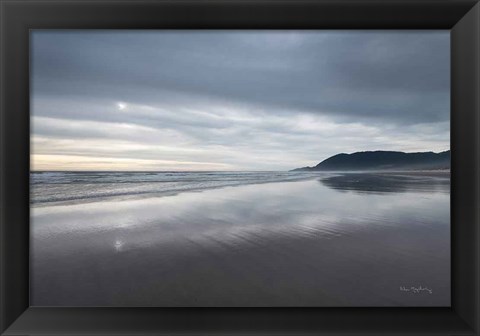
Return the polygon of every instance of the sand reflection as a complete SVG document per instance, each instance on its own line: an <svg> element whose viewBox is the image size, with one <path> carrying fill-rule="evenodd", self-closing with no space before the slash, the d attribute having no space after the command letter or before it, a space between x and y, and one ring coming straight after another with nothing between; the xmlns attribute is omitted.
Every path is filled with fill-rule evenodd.
<svg viewBox="0 0 480 336"><path fill-rule="evenodd" d="M450 273L449 198L447 182L436 178L427 182L425 178L401 180L397 177L351 175L346 178L313 179L305 181L275 183L223 188L196 193L182 193L175 196L32 208L32 304L46 306L393 306L445 306L450 304ZM400 286L426 286L434 291L431 295L406 295Z"/></svg>

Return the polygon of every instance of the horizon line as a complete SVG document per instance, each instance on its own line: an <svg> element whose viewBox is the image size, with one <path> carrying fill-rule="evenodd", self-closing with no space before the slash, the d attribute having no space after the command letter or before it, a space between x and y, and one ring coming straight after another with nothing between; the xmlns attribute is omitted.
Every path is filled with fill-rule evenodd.
<svg viewBox="0 0 480 336"><path fill-rule="evenodd" d="M279 170L258 170L254 169L250 170L249 169L231 170L78 170L56 169L48 170L50 169L30 169L29 172L71 172L131 172L146 173L151 172L151 173L186 172L195 172L199 173L202 172L287 172L298 168L289 168L291 169ZM374 152L395 152L408 154L425 153L431 153L438 154L446 152L451 151L450 147L449 149L444 150L436 152L432 150L428 151L415 151L411 152L396 150L367 150L352 152L348 153L342 152L332 155L325 159L317 162L320 163L334 156L342 154L347 154L349 155L357 153ZM30 153L30 156L35 154Z"/></svg>

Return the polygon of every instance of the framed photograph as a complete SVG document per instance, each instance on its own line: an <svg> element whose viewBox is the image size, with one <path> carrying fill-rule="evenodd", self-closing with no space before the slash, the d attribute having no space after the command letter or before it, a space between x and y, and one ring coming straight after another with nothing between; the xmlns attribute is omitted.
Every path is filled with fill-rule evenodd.
<svg viewBox="0 0 480 336"><path fill-rule="evenodd" d="M90 334L352 334L479 335L479 221L480 5L475 1L385 1L381 2L275 1L178 1L1 1L1 270L1 335Z"/></svg>

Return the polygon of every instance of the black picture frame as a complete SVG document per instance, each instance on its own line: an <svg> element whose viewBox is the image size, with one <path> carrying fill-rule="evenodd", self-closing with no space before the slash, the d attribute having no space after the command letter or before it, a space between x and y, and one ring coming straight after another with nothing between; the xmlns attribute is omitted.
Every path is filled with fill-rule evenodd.
<svg viewBox="0 0 480 336"><path fill-rule="evenodd" d="M162 334L203 335L212 334L351 335L355 334L410 335L479 335L480 325L479 233L480 99L480 3L470 0L306 0L252 1L248 0L146 1L124 0L81 1L71 0L0 0L1 48L1 80L0 221L0 335L118 335ZM450 308L159 308L45 308L29 306L29 142L29 30L34 29L166 29L178 29L399 29L451 29L451 135L452 167L451 171L452 275L452 304Z"/></svg>

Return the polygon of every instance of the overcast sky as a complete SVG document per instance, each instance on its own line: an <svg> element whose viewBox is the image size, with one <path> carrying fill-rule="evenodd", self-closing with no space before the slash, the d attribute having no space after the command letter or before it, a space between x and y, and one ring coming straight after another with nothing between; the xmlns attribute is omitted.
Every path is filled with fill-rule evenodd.
<svg viewBox="0 0 480 336"><path fill-rule="evenodd" d="M450 111L450 50L448 31L193 31L35 31L32 35L32 97L32 169L37 170L284 170L313 165L334 154L368 150L441 151L449 149Z"/></svg>

